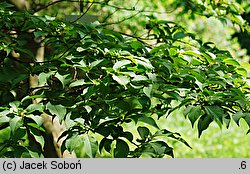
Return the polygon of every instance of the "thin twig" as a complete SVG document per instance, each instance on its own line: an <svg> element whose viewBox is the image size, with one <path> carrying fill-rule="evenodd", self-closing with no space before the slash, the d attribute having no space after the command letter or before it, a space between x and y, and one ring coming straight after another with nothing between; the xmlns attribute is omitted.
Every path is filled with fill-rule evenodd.
<svg viewBox="0 0 250 174"><path fill-rule="evenodd" d="M82 15L80 15L77 19L72 22L73 23L77 22L77 21L85 15L90 9L93 5L94 3L94 1L93 1Z"/></svg>

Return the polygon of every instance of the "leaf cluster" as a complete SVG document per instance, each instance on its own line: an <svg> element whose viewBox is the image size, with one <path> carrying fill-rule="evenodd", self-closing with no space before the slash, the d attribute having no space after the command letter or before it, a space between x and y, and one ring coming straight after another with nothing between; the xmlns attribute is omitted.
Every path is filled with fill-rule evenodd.
<svg viewBox="0 0 250 174"><path fill-rule="evenodd" d="M33 157L42 156L45 146L43 121L41 114L45 113L59 118L60 123L66 124L66 130L58 139L64 138L61 150L77 151L83 149L83 157L95 157L104 153L109 153L114 157L163 157L167 155L173 157L173 148L169 146L168 139L174 139L190 147L180 134L159 127L157 123L159 117L168 117L173 111L185 107L185 115L193 125L198 122L198 135L208 128L209 124L214 121L220 126L224 124L229 125L230 121L235 120L237 124L240 119L244 119L250 127L250 117L249 86L246 80L247 72L227 51L218 49L212 42L203 43L192 33L187 32L184 28L173 22L152 18L147 25L149 44L140 39L111 30L96 22L89 24L72 23L61 21L49 16L35 16L27 12L18 12L9 10L7 3L0 3L0 49L1 53L0 82L4 87L0 89L0 129L8 135L1 143L0 155L8 157ZM45 60L41 62L37 62L27 38L31 39L33 43L39 39L46 49ZM38 87L33 88L26 85L30 76L38 76ZM125 126L132 124L137 131L139 138L130 131L125 131ZM39 99L39 103L34 103L33 99ZM13 56L13 52L17 53L21 56Z"/></svg>

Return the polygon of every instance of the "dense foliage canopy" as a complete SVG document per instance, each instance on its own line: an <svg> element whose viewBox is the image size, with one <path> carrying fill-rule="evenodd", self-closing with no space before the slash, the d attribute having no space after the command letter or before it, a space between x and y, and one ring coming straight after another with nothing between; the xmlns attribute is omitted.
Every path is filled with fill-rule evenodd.
<svg viewBox="0 0 250 174"><path fill-rule="evenodd" d="M232 119L238 124L240 119L244 119L250 127L250 112L248 73L246 69L232 56L228 50L221 50L213 42L203 42L196 34L190 32L176 21L158 19L155 11L161 7L167 7L163 11L170 10L180 16L187 14L191 19L200 16L219 18L222 22L232 24L245 31L249 31L248 23L240 16L244 9L242 4L234 2L198 1L194 0L178 1L173 1L167 6L166 2L145 2L139 1L134 5L121 7L122 0L114 2L110 0L100 1L76 1L63 1L46 2L34 1L28 10L22 10L6 2L0 2L0 127L1 131L0 146L0 157L38 157L49 156L46 152L49 146L48 137L49 132L46 128L46 117L57 117L64 128L62 133L54 143L61 141L60 149L62 153L66 150L73 152L79 157L89 157L104 156L110 153L112 157L155 157L174 156L173 149L168 143L168 139L174 139L190 147L180 134L158 126L157 120L162 117L167 117L174 111L184 107L184 115L193 125L197 123L198 127L198 137L214 120L220 127L224 124L228 125ZM65 21L60 13L63 10L71 12L82 5L86 5L81 12L84 17L88 13L105 14L100 17L99 22L85 23L78 22L78 18L74 21ZM64 2L68 4L75 4L75 8L58 9L58 17L53 16L58 5ZM124 11L129 12L129 16L120 16ZM137 129L136 135L131 129ZM119 19L115 19L117 13Z"/></svg>

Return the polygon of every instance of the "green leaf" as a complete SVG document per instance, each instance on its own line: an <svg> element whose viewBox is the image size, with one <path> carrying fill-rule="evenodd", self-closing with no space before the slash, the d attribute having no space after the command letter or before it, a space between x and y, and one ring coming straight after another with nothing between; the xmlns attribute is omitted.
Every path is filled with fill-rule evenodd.
<svg viewBox="0 0 250 174"><path fill-rule="evenodd" d="M145 141L148 137L150 133L149 129L146 127L139 126L137 129L138 132L142 140Z"/></svg>
<svg viewBox="0 0 250 174"><path fill-rule="evenodd" d="M168 130L164 129L162 130L157 132L155 135L161 135L162 134L166 136L174 139L180 142L181 142L187 146L192 149L192 147L182 138L180 134L176 132L174 133Z"/></svg>
<svg viewBox="0 0 250 174"><path fill-rule="evenodd" d="M200 52L198 51L194 51L188 50L190 51L186 51L182 52L182 54L190 56L198 57L199 59L197 60L203 60L203 59Z"/></svg>
<svg viewBox="0 0 250 174"><path fill-rule="evenodd" d="M243 76L247 77L248 73L246 69L242 68L237 68L236 71L237 73Z"/></svg>
<svg viewBox="0 0 250 174"><path fill-rule="evenodd" d="M43 85L47 83L47 81L50 77L51 76L56 73L54 71L50 71L46 73L44 72L40 73L38 77L38 84L39 86Z"/></svg>
<svg viewBox="0 0 250 174"><path fill-rule="evenodd" d="M99 147L99 149L100 153L103 147L104 147L105 150L110 153L111 149L111 145L113 141L112 139L109 139L105 137L101 140Z"/></svg>
<svg viewBox="0 0 250 174"><path fill-rule="evenodd" d="M46 96L42 94L43 95L37 95L27 96L22 99L21 102L23 102L27 100L40 98L41 99L46 97Z"/></svg>
<svg viewBox="0 0 250 174"><path fill-rule="evenodd" d="M209 116L216 121L217 121L217 122L219 125L220 127L223 122L223 116L225 115L224 111L221 107L217 106L204 106L204 108L208 116Z"/></svg>
<svg viewBox="0 0 250 174"><path fill-rule="evenodd" d="M15 132L11 134L11 138L13 141L17 141L24 138L26 134L27 133L26 128L18 128Z"/></svg>
<svg viewBox="0 0 250 174"><path fill-rule="evenodd" d="M117 62L116 62L113 67L114 71L116 71L126 65L131 63L131 61L129 60L122 60Z"/></svg>
<svg viewBox="0 0 250 174"><path fill-rule="evenodd" d="M143 107L140 102L138 98L138 97L133 96L133 97L126 99L123 100L128 103L129 103L129 108L126 109L142 109ZM123 106L128 106L126 104Z"/></svg>
<svg viewBox="0 0 250 174"><path fill-rule="evenodd" d="M130 43L130 44L133 49L137 50L145 47L144 46L141 42L140 42L136 40L135 42L135 40Z"/></svg>
<svg viewBox="0 0 250 174"><path fill-rule="evenodd" d="M173 150L173 148L168 146L168 144L166 142L162 141L158 141L154 142L150 142L150 144L154 150L154 154L162 156L164 154L168 155L172 157L174 157Z"/></svg>
<svg viewBox="0 0 250 174"><path fill-rule="evenodd" d="M15 116L15 117L11 119L9 125L10 123L10 127L12 134L14 134L16 130L22 126L23 124L23 118L18 116Z"/></svg>
<svg viewBox="0 0 250 174"><path fill-rule="evenodd" d="M95 67L96 66L105 60L103 59L99 60L98 60L91 62L90 67L91 68Z"/></svg>
<svg viewBox="0 0 250 174"><path fill-rule="evenodd" d="M69 150L70 153L78 147L81 142L82 144L82 137L78 135L74 135L71 137L66 139L65 144L65 148ZM63 151L65 149L61 150ZM63 144L62 147L63 148Z"/></svg>
<svg viewBox="0 0 250 174"><path fill-rule="evenodd" d="M79 80L77 80L73 82L69 85L70 88L78 86L82 86L82 85L86 84L85 80L83 79Z"/></svg>
<svg viewBox="0 0 250 174"><path fill-rule="evenodd" d="M246 117L244 118L249 127L250 127L250 113L248 113L244 116Z"/></svg>
<svg viewBox="0 0 250 174"><path fill-rule="evenodd" d="M239 124L239 120L246 115L244 114L246 113L242 113L242 111L240 111L232 115L233 120L235 121L238 126L241 126Z"/></svg>
<svg viewBox="0 0 250 174"><path fill-rule="evenodd" d="M14 5L4 2L0 2L0 9L6 9L4 8L14 7Z"/></svg>
<svg viewBox="0 0 250 174"><path fill-rule="evenodd" d="M158 125L157 124L153 118L152 117L148 117L144 116L145 117L140 117L138 120L142 122L143 122L155 127L155 128L159 129Z"/></svg>
<svg viewBox="0 0 250 174"><path fill-rule="evenodd" d="M26 124L30 127L32 127L40 131L41 132L45 133L47 131L41 126L40 126L36 123L28 123Z"/></svg>
<svg viewBox="0 0 250 174"><path fill-rule="evenodd" d="M65 107L62 105L54 105L49 102L48 102L47 106L46 106L49 111L52 115L58 116L60 122L61 124L66 114L66 110L67 111Z"/></svg>
<svg viewBox="0 0 250 174"><path fill-rule="evenodd" d="M133 79L131 80L134 81L145 81L149 79L145 76L141 75L135 75Z"/></svg>
<svg viewBox="0 0 250 174"><path fill-rule="evenodd" d="M8 123L10 119L10 118L6 116L1 116L0 114L0 126L5 123Z"/></svg>
<svg viewBox="0 0 250 174"><path fill-rule="evenodd" d="M57 72L55 75L55 76L61 83L63 87L64 89L66 85L71 79L71 75L70 74L62 75Z"/></svg>
<svg viewBox="0 0 250 174"><path fill-rule="evenodd" d="M149 60L145 58L141 57L138 57L133 60L135 60L137 64L141 65L147 69L151 69L149 70L153 69L153 67Z"/></svg>
<svg viewBox="0 0 250 174"><path fill-rule="evenodd" d="M143 91L147 97L151 98L151 94L153 85L151 83L148 87L144 87L143 90Z"/></svg>
<svg viewBox="0 0 250 174"><path fill-rule="evenodd" d="M44 107L42 103L33 103L35 104L30 104L25 110L28 112L26 113L31 113L35 111L43 112Z"/></svg>
<svg viewBox="0 0 250 174"><path fill-rule="evenodd" d="M98 150L98 143L94 137L89 135L84 135L84 149L85 157L87 157L91 158L95 157Z"/></svg>
<svg viewBox="0 0 250 174"><path fill-rule="evenodd" d="M43 36L47 36L48 34L48 33L43 31L37 30L39 31L35 31L34 34L35 38L38 39L39 39Z"/></svg>
<svg viewBox="0 0 250 174"><path fill-rule="evenodd" d="M127 89L126 85L130 82L129 78L126 76L121 76L123 75L116 76L114 73L112 77L112 78L120 84L123 85L125 89Z"/></svg>
<svg viewBox="0 0 250 174"><path fill-rule="evenodd" d="M76 51L79 52L85 51L85 49L81 47L77 47Z"/></svg>
<svg viewBox="0 0 250 174"><path fill-rule="evenodd" d="M116 146L114 150L114 157L117 158L126 158L128 155L129 151L129 147L127 143L123 140L121 139L117 139L116 142Z"/></svg>
<svg viewBox="0 0 250 174"><path fill-rule="evenodd" d="M44 124L44 118L41 116L36 116L31 114L26 116L27 117L35 121L35 122L39 127L42 126L43 122Z"/></svg>
<svg viewBox="0 0 250 174"><path fill-rule="evenodd" d="M110 36L119 41L123 42L124 40L123 36L119 33L114 31L105 29L106 30L102 30L102 31L105 35Z"/></svg>
<svg viewBox="0 0 250 174"><path fill-rule="evenodd" d="M131 132L125 131L127 132L122 132L124 133L120 134L120 136L125 138L131 142L133 141L133 134Z"/></svg>
<svg viewBox="0 0 250 174"><path fill-rule="evenodd" d="M30 132L33 136L36 141L41 145L42 149L44 148L45 141L43 137L39 131L33 128L30 128Z"/></svg>
<svg viewBox="0 0 250 174"><path fill-rule="evenodd" d="M222 61L228 65L239 66L240 66L240 65L237 60L236 60L232 58L228 58L226 59L225 59Z"/></svg>
<svg viewBox="0 0 250 174"><path fill-rule="evenodd" d="M178 32L174 34L173 38L174 40L181 39L187 36L184 32Z"/></svg>
<svg viewBox="0 0 250 174"><path fill-rule="evenodd" d="M12 108L14 112L18 112L19 109L18 109L21 103L18 101L14 101L8 104L11 106L11 110Z"/></svg>
<svg viewBox="0 0 250 174"><path fill-rule="evenodd" d="M202 107L198 106L189 105L187 109L190 111L187 113L187 115L191 123L192 127L194 127L194 124L197 119L201 116L201 108Z"/></svg>
<svg viewBox="0 0 250 174"><path fill-rule="evenodd" d="M199 120L198 123L198 137L200 138L201 135L203 131L207 129L210 124L213 120L212 120L211 116L209 116L205 114L206 115L202 115Z"/></svg>

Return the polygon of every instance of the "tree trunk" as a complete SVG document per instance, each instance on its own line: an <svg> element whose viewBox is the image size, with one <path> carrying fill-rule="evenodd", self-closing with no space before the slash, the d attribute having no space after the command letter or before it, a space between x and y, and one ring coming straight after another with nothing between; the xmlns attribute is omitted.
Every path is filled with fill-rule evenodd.
<svg viewBox="0 0 250 174"><path fill-rule="evenodd" d="M52 116L45 114L40 115L44 118L44 126L47 132L45 136L44 156L47 157L65 157L67 158L72 157L76 157L74 153L70 154L69 152L64 152L66 153L62 154L61 149L62 140L58 141L57 141L62 132L66 129L65 128L64 124L60 125L59 120L56 116L52 121ZM43 44L41 42L43 38L42 37L40 41L37 41L32 38L28 40L30 40L34 45L39 44L37 49L35 50L31 50L31 51L36 53L36 62L44 62L45 48ZM28 1L24 0L9 0L8 2L14 5L17 10L29 10L31 6L30 5ZM33 89L37 87L38 87L38 76L36 75L31 75L30 73L29 82L29 89ZM34 102L32 103L38 103L42 101L40 99L36 99L32 101ZM32 92L35 93L35 91ZM22 57L21 55L20 58Z"/></svg>

